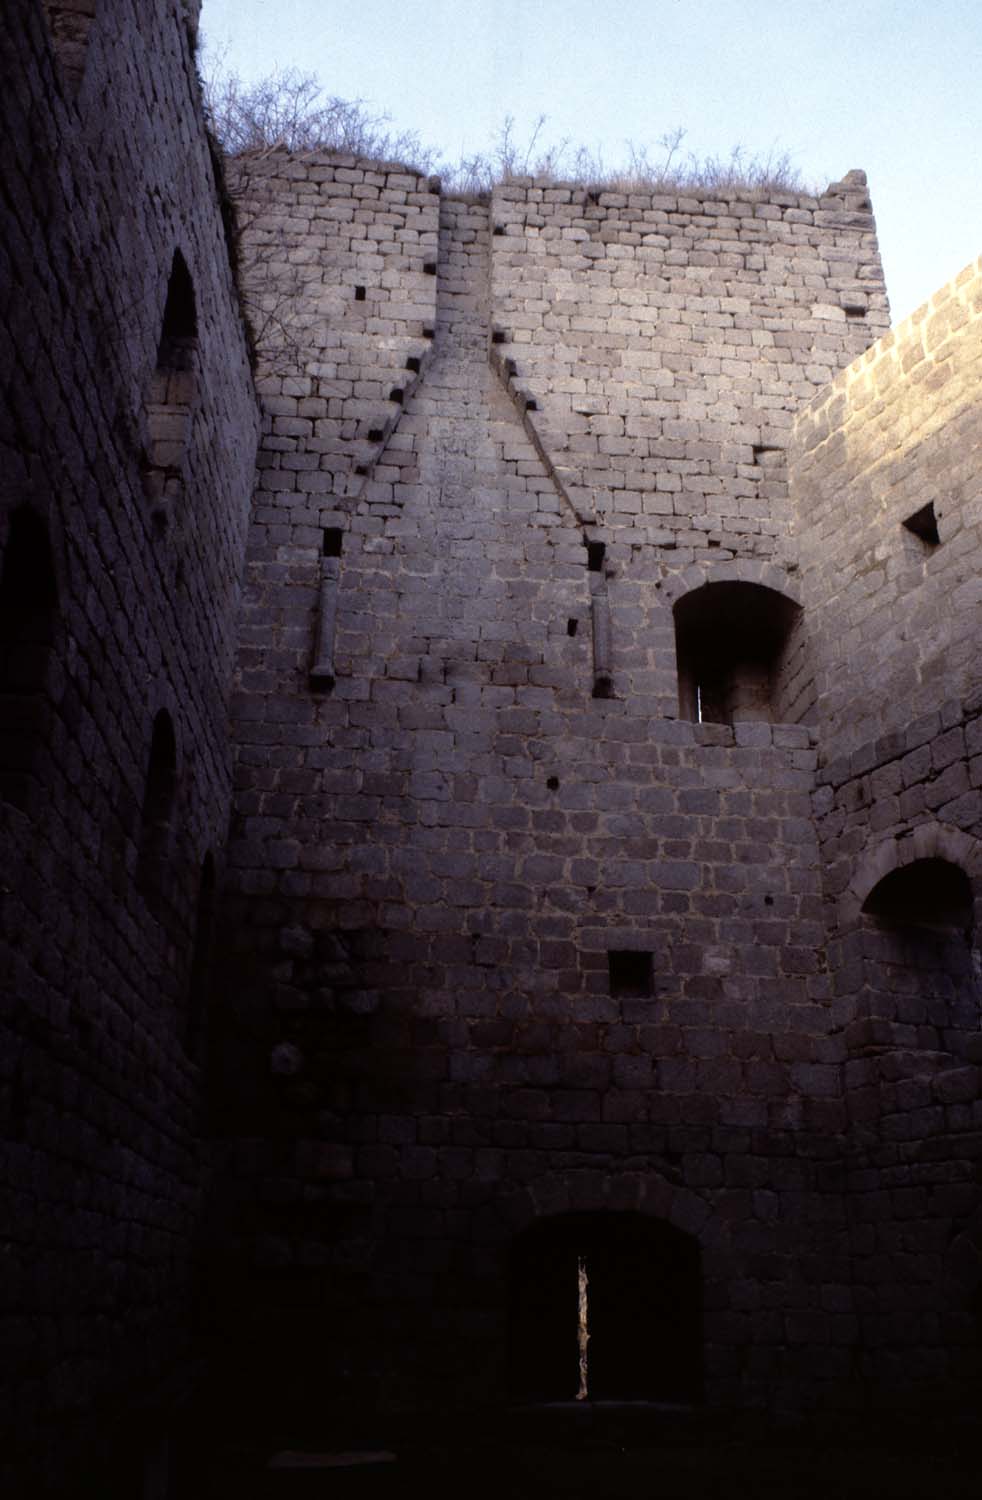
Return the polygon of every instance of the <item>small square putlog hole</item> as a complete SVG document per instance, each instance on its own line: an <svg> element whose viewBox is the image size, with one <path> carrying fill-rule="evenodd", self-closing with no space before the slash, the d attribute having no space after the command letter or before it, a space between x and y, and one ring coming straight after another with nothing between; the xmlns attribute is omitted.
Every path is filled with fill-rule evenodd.
<svg viewBox="0 0 982 1500"><path fill-rule="evenodd" d="M609 950L608 958L610 995L614 996L633 997L647 997L653 995L653 979L652 952L648 950Z"/></svg>
<svg viewBox="0 0 982 1500"><path fill-rule="evenodd" d="M940 539L933 501L922 507L903 522L903 526L927 545L933 547L939 545Z"/></svg>

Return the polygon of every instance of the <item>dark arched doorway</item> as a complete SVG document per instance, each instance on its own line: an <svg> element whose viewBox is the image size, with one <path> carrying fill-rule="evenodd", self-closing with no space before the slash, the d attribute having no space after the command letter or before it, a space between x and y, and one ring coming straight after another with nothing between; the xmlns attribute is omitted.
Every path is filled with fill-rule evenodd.
<svg viewBox="0 0 982 1500"><path fill-rule="evenodd" d="M690 1403L700 1399L702 1387L702 1282L699 1243L673 1226L632 1213L602 1212L564 1215L535 1224L516 1241L511 1255L509 1365L511 1394L521 1401L638 1400Z"/></svg>
<svg viewBox="0 0 982 1500"><path fill-rule="evenodd" d="M804 693L799 645L801 609L793 600L769 587L747 582L728 580L707 583L680 597L674 604L680 717L698 722L732 723L748 719L769 722L797 721L808 694Z"/></svg>
<svg viewBox="0 0 982 1500"><path fill-rule="evenodd" d="M978 1031L980 1016L980 984L973 951L974 907L972 886L965 872L957 865L938 856L913 861L886 874L871 891L863 905L865 976L868 1012L895 1027L894 1043L956 1054L962 1053L967 1035Z"/></svg>

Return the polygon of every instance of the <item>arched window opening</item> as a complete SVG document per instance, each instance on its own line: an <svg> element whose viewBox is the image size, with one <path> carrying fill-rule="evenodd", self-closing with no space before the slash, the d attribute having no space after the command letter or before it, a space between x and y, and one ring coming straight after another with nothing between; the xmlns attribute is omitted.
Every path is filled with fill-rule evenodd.
<svg viewBox="0 0 982 1500"><path fill-rule="evenodd" d="M43 0L43 7L47 20L56 59L68 89L73 95L78 89L83 77L91 30L99 0Z"/></svg>
<svg viewBox="0 0 982 1500"><path fill-rule="evenodd" d="M865 913L891 925L932 927L967 932L973 927L973 900L970 882L961 867L941 858L924 858L890 872L871 891L862 909Z"/></svg>
<svg viewBox="0 0 982 1500"><path fill-rule="evenodd" d="M0 798L25 809L37 772L37 757L51 730L52 706L45 690L57 623L57 586L48 535L43 521L32 511L22 506L11 517L0 582Z"/></svg>
<svg viewBox="0 0 982 1500"><path fill-rule="evenodd" d="M197 899L189 985L187 1027L185 1046L188 1056L200 1066L206 1061L207 1040L207 1007L210 984L214 935L216 884L214 859L210 852L205 856L202 866Z"/></svg>
<svg viewBox="0 0 982 1500"><path fill-rule="evenodd" d="M585 1400L643 1400L689 1404L702 1398L702 1282L698 1242L671 1225L632 1213L568 1214L533 1225L515 1244L511 1258L509 1363L511 1388L515 1399L534 1402Z"/></svg>
<svg viewBox="0 0 982 1500"><path fill-rule="evenodd" d="M172 721L166 710L159 710L154 722L141 816L139 871L149 894L160 895L162 878L171 849L173 829L172 824L176 797L177 767L176 741Z"/></svg>
<svg viewBox="0 0 982 1500"><path fill-rule="evenodd" d="M678 671L680 716L697 722L778 721L789 712L797 695L794 687L795 665L791 649L801 608L789 598L765 586L735 581L705 584L680 598L674 606Z"/></svg>
<svg viewBox="0 0 982 1500"><path fill-rule="evenodd" d="M148 451L145 472L145 488L158 523L165 526L169 508L181 496L183 485L183 466L190 435L192 407L196 389L197 353L197 320L194 288L187 266L180 252L176 251L173 259L156 362L147 409Z"/></svg>
<svg viewBox="0 0 982 1500"><path fill-rule="evenodd" d="M980 989L973 952L973 890L964 869L943 858L922 858L889 873L874 887L863 906L865 921L864 946L866 991L870 1015L892 1025L896 1044L960 1054L968 1034L977 1032L980 1024Z"/></svg>

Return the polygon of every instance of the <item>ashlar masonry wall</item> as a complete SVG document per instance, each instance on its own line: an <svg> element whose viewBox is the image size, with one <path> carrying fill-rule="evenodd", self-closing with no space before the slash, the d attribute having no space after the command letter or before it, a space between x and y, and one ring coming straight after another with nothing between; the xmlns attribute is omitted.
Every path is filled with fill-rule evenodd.
<svg viewBox="0 0 982 1500"><path fill-rule="evenodd" d="M68 8L11 0L4 13L0 107L4 199L0 219L3 416L0 432L0 552L5 562L3 616L2 976L0 997L0 1116L3 1193L3 1490L27 1496L44 1477L56 1492L139 1490L144 1449L160 1440L170 1400L188 1385L194 1247L206 1168L199 1138L202 1062L191 1035L193 944L202 871L209 851L220 871L230 792L226 708L258 418L194 70L193 7L162 0L108 0L79 8L68 59L45 17ZM55 588L42 679L34 672L36 723L29 765L13 765L17 609L24 602L9 551L20 536L48 536ZM189 400L179 406L171 504L163 511L148 492L149 416L176 251L193 284L193 315L186 309ZM157 732L163 803L147 801L154 727L169 720L174 733Z"/></svg>
<svg viewBox="0 0 982 1500"><path fill-rule="evenodd" d="M793 508L805 606L812 623L823 741L830 760L848 753L970 691L977 683L975 664L982 590L979 549L982 544L982 496L978 482L979 422L977 397L982 359L977 335L982 315L982 271L973 264L842 373L798 418L792 458L794 473ZM937 530L931 538L904 525L931 506Z"/></svg>
<svg viewBox="0 0 982 1500"><path fill-rule="evenodd" d="M259 373L267 397L236 698L237 786L225 923L223 1129L229 1143L215 1254L215 1298L233 1354L224 1379L264 1420L280 1409L316 1425L324 1405L469 1405L507 1397L508 1261L516 1232L553 1212L621 1208L663 1219L698 1239L704 1270L707 1393L715 1403L834 1402L849 1369L850 1319L838 1316L848 1227L837 1178L842 1042L823 964L819 856L809 815L816 751L805 724L680 722L670 601L709 580L753 582L794 592L793 570L731 529L717 555L691 521L677 533L586 526L507 367L498 368L502 266L518 285L494 204L442 199L424 179L353 159L273 156L247 211L246 251L255 296L287 297L302 356L298 374ZM814 228L818 204L765 215L749 204L753 244L822 237L879 287L870 217ZM743 427L726 463L721 432L674 460L738 514L754 441ZM608 596L612 683L597 695L598 595ZM815 320L808 302L808 332L839 328L843 359L860 344L841 307ZM690 208L650 206L659 221L689 231ZM616 976L625 952L643 976L624 991ZM304 234L331 235L340 243L307 256ZM806 338L787 352L808 384ZM610 400L627 404L630 382L618 368ZM286 256L263 262L274 235L286 236ZM768 272L784 287L786 257L774 255ZM645 448L649 476L670 452ZM607 536L610 567L588 548ZM706 292L706 328L721 314Z"/></svg>
<svg viewBox="0 0 982 1500"><path fill-rule="evenodd" d="M798 418L792 450L792 499L801 558L802 597L813 628L821 756L815 805L825 876L831 978L847 1023L844 1096L849 1122L848 1185L861 1369L874 1401L902 1390L921 1414L950 1411L979 1388L978 1293L982 1263L982 1225L978 1205L982 988L980 980L982 773L978 660L982 510L978 477L982 436L978 411L980 267L973 264L851 366ZM900 875L913 883L900 916L877 914L875 893ZM947 913L938 903L952 879L965 883L965 909Z"/></svg>
<svg viewBox="0 0 982 1500"><path fill-rule="evenodd" d="M590 191L520 181L497 189L493 203L492 310L495 361L560 487L590 538L605 542L612 621L611 671L626 694L654 694L653 711L671 714L676 691L665 581L696 563L713 573L732 558L794 566L787 548L787 448L793 412L889 324L865 175L857 171L818 199L778 194L765 200ZM799 688L790 696L804 713L809 697Z"/></svg>

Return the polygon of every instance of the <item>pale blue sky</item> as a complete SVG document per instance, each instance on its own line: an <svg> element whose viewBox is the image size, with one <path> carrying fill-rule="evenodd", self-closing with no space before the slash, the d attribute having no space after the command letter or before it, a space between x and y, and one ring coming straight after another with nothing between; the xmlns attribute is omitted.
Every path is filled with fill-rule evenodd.
<svg viewBox="0 0 982 1500"><path fill-rule="evenodd" d="M982 0L626 0L372 0L203 0L202 25L207 46L225 50L227 65L248 79L290 66L319 74L328 93L365 100L454 159L464 150L486 149L506 114L514 115L520 140L544 113L550 140L568 136L600 151L611 164L626 157L625 142L651 143L678 125L686 128L686 147L700 154L723 153L738 143L757 154L786 149L805 178L823 183L859 166L868 173L895 322L911 311L982 250Z"/></svg>

